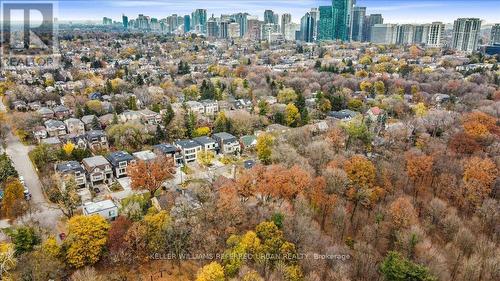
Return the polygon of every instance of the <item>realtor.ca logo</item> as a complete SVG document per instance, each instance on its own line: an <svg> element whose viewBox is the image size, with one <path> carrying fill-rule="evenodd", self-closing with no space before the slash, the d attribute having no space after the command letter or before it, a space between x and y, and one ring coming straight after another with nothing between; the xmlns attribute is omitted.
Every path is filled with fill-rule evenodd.
<svg viewBox="0 0 500 281"><path fill-rule="evenodd" d="M38 0L26 1L1 0L1 41L0 66L2 70L11 70L35 68L50 69L58 66L60 59L60 55L58 51L57 33L57 29L55 17L57 2L51 1L36 1Z"/></svg>

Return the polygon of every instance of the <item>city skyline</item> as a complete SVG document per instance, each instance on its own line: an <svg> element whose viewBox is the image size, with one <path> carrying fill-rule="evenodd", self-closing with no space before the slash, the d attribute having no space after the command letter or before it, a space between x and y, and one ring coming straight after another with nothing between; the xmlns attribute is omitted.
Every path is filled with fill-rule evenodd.
<svg viewBox="0 0 500 281"><path fill-rule="evenodd" d="M312 8L316 8L325 5L331 5L332 0L291 0L287 1L279 0L271 1L257 0L248 0L244 1L226 0L203 1L157 0L140 1L132 0L112 0L96 1L67 0L59 2L59 20L64 21L101 21L103 17L108 17L116 21L121 21L121 13L133 18L138 14L145 14L153 17L162 18L175 13L180 15L189 14L197 8L206 8L209 15L215 15L245 12L258 16L263 20L265 10L270 9L279 14L288 13L292 14L292 22L299 23L301 17ZM500 22L500 7L494 5L496 0L488 0L469 1L461 0L456 1L448 0L422 0L418 1L412 0L403 2L391 0L357 0L357 6L367 7L366 14L382 13L387 23L426 23L434 21L440 21L451 24L458 17L477 17L482 19L485 25Z"/></svg>

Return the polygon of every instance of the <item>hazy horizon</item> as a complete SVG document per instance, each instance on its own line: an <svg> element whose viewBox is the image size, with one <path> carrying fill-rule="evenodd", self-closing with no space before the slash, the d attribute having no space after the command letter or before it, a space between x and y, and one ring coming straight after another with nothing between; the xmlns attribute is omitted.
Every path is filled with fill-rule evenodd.
<svg viewBox="0 0 500 281"><path fill-rule="evenodd" d="M130 0L103 0L99 1L93 0L88 1L78 0L59 0L58 5L58 12L56 16L61 22L79 22L86 21L101 22L103 17L107 17L117 21L121 21L121 15L125 14L131 19L137 18L138 13L161 19L173 14L183 15L189 14L196 9L201 8L207 9L208 18L213 14L217 16L240 12L245 12L263 19L264 10L271 9L280 15L284 13L291 13L293 22L299 22L301 16L311 9L326 5L331 5L332 0L214 0L210 1L202 0L183 1L179 0L148 0L144 1ZM482 19L484 24L500 23L500 7L497 0L478 0L474 1L456 0L409 0L405 1L393 0L357 0L357 6L367 7L367 14L382 13L385 23L428 23L434 21L441 21L445 23L452 23L458 17L474 17Z"/></svg>

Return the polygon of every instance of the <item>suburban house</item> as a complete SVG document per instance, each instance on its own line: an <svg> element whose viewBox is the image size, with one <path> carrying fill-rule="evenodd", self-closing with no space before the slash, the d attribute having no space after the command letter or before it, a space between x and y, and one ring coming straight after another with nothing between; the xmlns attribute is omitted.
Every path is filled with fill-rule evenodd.
<svg viewBox="0 0 500 281"><path fill-rule="evenodd" d="M198 114L204 114L205 110L205 108L202 103L195 101L188 101L185 103L188 110L189 111Z"/></svg>
<svg viewBox="0 0 500 281"><path fill-rule="evenodd" d="M85 171L81 165L76 161L70 161L61 163L55 165L55 171L61 178L72 177L73 177L78 187L82 188L86 186L87 183Z"/></svg>
<svg viewBox="0 0 500 281"><path fill-rule="evenodd" d="M249 149L255 147L257 144L257 139L255 135L245 135L240 138L240 142L244 150L245 149Z"/></svg>
<svg viewBox="0 0 500 281"><path fill-rule="evenodd" d="M201 145L203 150L206 151L212 151L216 153L218 151L219 147L218 143L213 138L205 136L201 136L203 137L199 137L193 138L193 140Z"/></svg>
<svg viewBox="0 0 500 281"><path fill-rule="evenodd" d="M131 122L135 121L139 122L141 118L141 114L139 112L135 111L125 111L119 115L119 118L122 123Z"/></svg>
<svg viewBox="0 0 500 281"><path fill-rule="evenodd" d="M162 118L161 120L161 115L153 111L148 109L144 109L144 110L139 111L140 116L143 123L150 125L156 125L161 124Z"/></svg>
<svg viewBox="0 0 500 281"><path fill-rule="evenodd" d="M82 163L84 168L88 175L89 179L89 185L93 186L100 183L110 183L113 178L113 172L111 164L102 156L96 156L92 157L83 159Z"/></svg>
<svg viewBox="0 0 500 281"><path fill-rule="evenodd" d="M44 139L48 137L48 133L46 127L42 126L38 126L34 128L33 133L34 137L40 142L41 139Z"/></svg>
<svg viewBox="0 0 500 281"><path fill-rule="evenodd" d="M68 118L70 119L66 119L64 122L66 126L68 134L79 135L81 135L85 133L85 128L84 124L81 120L74 118Z"/></svg>
<svg viewBox="0 0 500 281"><path fill-rule="evenodd" d="M344 110L336 111L331 111L328 113L327 114L328 116L333 118L345 121L348 121L355 117L355 116L360 114L351 110L345 109Z"/></svg>
<svg viewBox="0 0 500 281"><path fill-rule="evenodd" d="M133 156L128 153L124 151L119 151L111 153L105 157L111 163L114 173L115 178L119 178L123 176L127 176L127 169L128 165L134 162L135 162L135 160Z"/></svg>
<svg viewBox="0 0 500 281"><path fill-rule="evenodd" d="M48 136L53 137L57 137L62 136L67 134L66 129L64 122L57 120L55 120L51 119L44 122Z"/></svg>
<svg viewBox="0 0 500 281"><path fill-rule="evenodd" d="M87 143L88 147L92 150L107 149L109 146L106 134L101 130L93 130L86 133L85 136Z"/></svg>
<svg viewBox="0 0 500 281"><path fill-rule="evenodd" d="M98 202L88 202L84 204L83 209L83 213L85 216L89 216L97 214L109 220L114 220L118 215L118 207L112 200L108 199Z"/></svg>
<svg viewBox="0 0 500 281"><path fill-rule="evenodd" d="M183 161L182 157L181 150L175 146L170 144L161 144L153 146L153 152L159 155L162 155L166 157L170 157L174 159L176 165L181 165Z"/></svg>
<svg viewBox="0 0 500 281"><path fill-rule="evenodd" d="M69 142L74 144L76 148L82 149L86 149L87 147L87 142L85 138L85 135L68 135L60 137L62 143L67 143Z"/></svg>
<svg viewBox="0 0 500 281"><path fill-rule="evenodd" d="M46 107L43 107L39 109L38 108L37 112L44 120L49 119L54 117L54 111Z"/></svg>
<svg viewBox="0 0 500 281"><path fill-rule="evenodd" d="M199 102L203 105L204 109L204 114L207 116L212 116L216 114L219 110L219 106L217 101L209 100L203 100Z"/></svg>
<svg viewBox="0 0 500 281"><path fill-rule="evenodd" d="M196 161L197 153L202 150L202 146L197 142L193 140L179 140L174 143L175 146L180 149L185 164L188 163Z"/></svg>
<svg viewBox="0 0 500 281"><path fill-rule="evenodd" d="M237 138L234 136L226 132L220 132L222 133L217 133L212 135L212 138L217 141L221 153L226 154L239 154L241 150L241 147L239 142Z"/></svg>
<svg viewBox="0 0 500 281"><path fill-rule="evenodd" d="M58 119L64 119L70 116L71 112L70 111L67 107L61 105L53 108L54 114Z"/></svg>
<svg viewBox="0 0 500 281"><path fill-rule="evenodd" d="M146 151L142 151L136 152L132 154L135 160L144 161L146 162L151 161L157 158L157 155L151 151L149 150L144 150Z"/></svg>
<svg viewBox="0 0 500 281"><path fill-rule="evenodd" d="M85 130L89 131L94 129L98 129L99 128L94 128L94 119L97 119L97 124L101 124L95 115L86 115L81 118L82 123L83 122L85 129Z"/></svg>

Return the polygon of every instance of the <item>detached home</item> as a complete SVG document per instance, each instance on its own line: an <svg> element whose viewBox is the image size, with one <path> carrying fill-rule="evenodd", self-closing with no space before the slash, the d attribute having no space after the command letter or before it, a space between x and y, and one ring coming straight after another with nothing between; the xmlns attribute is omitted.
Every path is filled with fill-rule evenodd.
<svg viewBox="0 0 500 281"><path fill-rule="evenodd" d="M237 138L234 136L230 134L225 132L220 132L222 133L217 133L212 135L213 139L215 139L217 142L220 149L220 152L227 155L228 154L239 154L241 150L241 147L239 142Z"/></svg>
<svg viewBox="0 0 500 281"><path fill-rule="evenodd" d="M74 161L70 161L61 163L55 165L55 170L57 174L64 178L69 176L73 177L78 187L82 188L85 187L87 182L86 177L85 171L82 166L78 162Z"/></svg>
<svg viewBox="0 0 500 281"><path fill-rule="evenodd" d="M119 178L123 176L127 176L127 169L128 165L134 162L135 162L135 160L133 156L128 153L124 151L117 151L119 152L114 152L110 154L105 158L111 163L113 170L115 178Z"/></svg>
<svg viewBox="0 0 500 281"><path fill-rule="evenodd" d="M89 185L93 186L100 183L105 183L110 184L113 178L113 172L111 164L102 156L94 156L96 157L85 158L82 162L84 168L88 175L89 179Z"/></svg>
<svg viewBox="0 0 500 281"><path fill-rule="evenodd" d="M153 152L157 154L157 155L161 155L166 157L170 157L174 159L176 165L181 165L183 160L182 157L181 150L177 147L173 145L169 144L158 144L160 145L155 145L153 148Z"/></svg>
<svg viewBox="0 0 500 281"><path fill-rule="evenodd" d="M107 199L109 200L105 200L98 202L88 202L84 204L83 209L83 213L85 216L89 216L97 214L109 220L114 220L118 215L118 208L116 204L111 200Z"/></svg>
<svg viewBox="0 0 500 281"><path fill-rule="evenodd" d="M173 144L178 148L179 148L183 157L185 165L187 163L188 163L196 161L197 153L202 150L202 146L197 142L193 140L179 140L181 141L177 141Z"/></svg>
<svg viewBox="0 0 500 281"><path fill-rule="evenodd" d="M56 120L51 119L44 122L48 136L52 137L56 137L63 136L67 134L65 125L62 121Z"/></svg>
<svg viewBox="0 0 500 281"><path fill-rule="evenodd" d="M93 150L106 149L109 147L107 137L105 133L101 130L93 130L88 132L84 135L87 141L87 146L91 149Z"/></svg>
<svg viewBox="0 0 500 281"><path fill-rule="evenodd" d="M65 124L68 132L70 134L77 135L81 135L85 133L85 128L84 124L81 120L74 118L69 118L64 121Z"/></svg>
<svg viewBox="0 0 500 281"><path fill-rule="evenodd" d="M195 142L199 143L204 151L212 151L215 153L218 151L219 147L218 143L212 138L205 136L201 136L203 137L197 137L193 139Z"/></svg>

